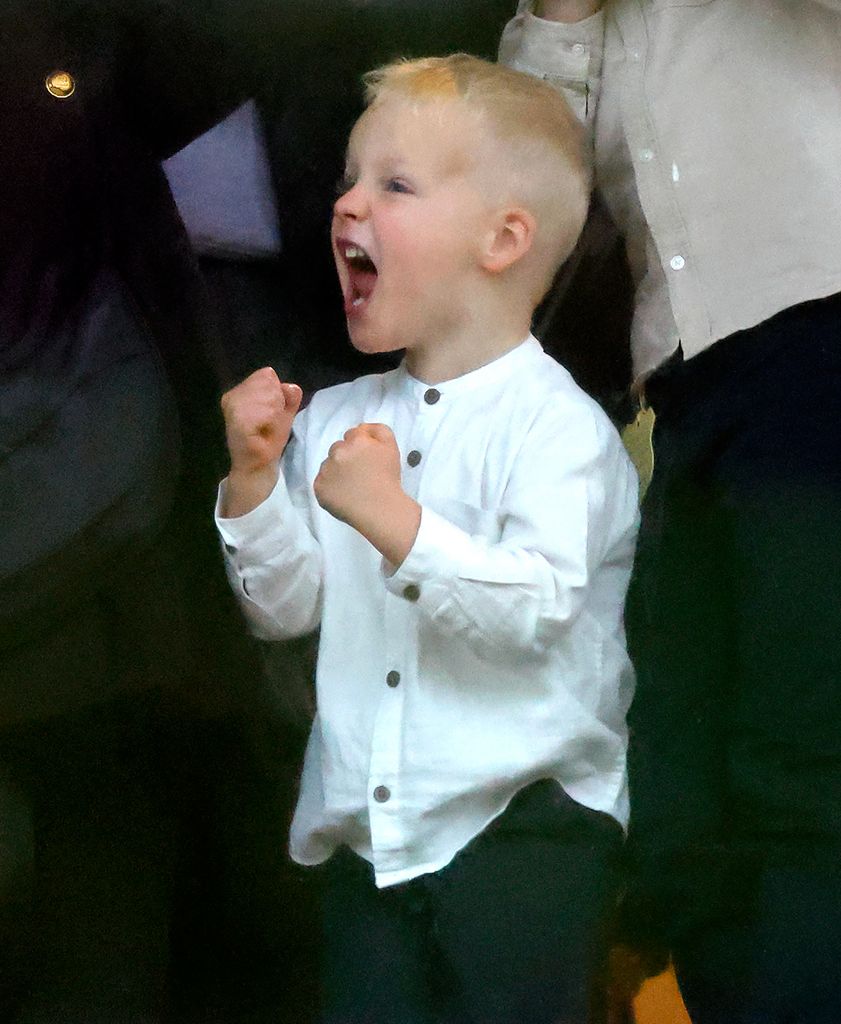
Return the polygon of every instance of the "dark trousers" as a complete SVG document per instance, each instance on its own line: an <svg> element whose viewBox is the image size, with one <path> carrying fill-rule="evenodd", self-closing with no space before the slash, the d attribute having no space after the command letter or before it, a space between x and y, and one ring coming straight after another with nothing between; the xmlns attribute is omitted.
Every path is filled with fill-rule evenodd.
<svg viewBox="0 0 841 1024"><path fill-rule="evenodd" d="M370 865L344 848L327 864L324 903L324 1021L331 1024L582 1024L598 1018L598 980L606 954L607 932L617 889L616 862L623 836L615 820L578 806L554 782L543 780L518 793L505 813L443 869L401 885L377 890Z"/></svg>
<svg viewBox="0 0 841 1024"><path fill-rule="evenodd" d="M692 360L673 359L651 382L647 391L656 414L653 479L644 503L637 563L628 602L628 634L637 671L637 692L630 714L631 850L636 872L629 904L640 936L672 946L681 983L698 1024L820 1021L827 999L841 1013L841 971L836 962L812 985L826 934L837 936L841 847L841 296L792 308L760 326L725 339ZM826 916L804 915L793 893L801 893L803 908L831 900ZM769 980L785 973L785 984Z"/></svg>
<svg viewBox="0 0 841 1024"><path fill-rule="evenodd" d="M6 786L1 830L5 838L7 889L0 896L0 1018L18 1024L142 1024L161 1019L166 994L171 910L176 869L179 805L184 785L184 729L162 711L158 693L128 696L75 713L0 732L0 762Z"/></svg>

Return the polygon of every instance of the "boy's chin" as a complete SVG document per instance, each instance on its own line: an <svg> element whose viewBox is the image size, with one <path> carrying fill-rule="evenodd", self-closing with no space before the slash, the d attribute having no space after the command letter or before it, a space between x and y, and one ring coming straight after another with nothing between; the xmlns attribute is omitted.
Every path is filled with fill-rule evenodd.
<svg viewBox="0 0 841 1024"><path fill-rule="evenodd" d="M398 351L404 347L401 343L381 332L367 328L360 324L348 321L348 330L351 343L356 350L364 354L383 354Z"/></svg>

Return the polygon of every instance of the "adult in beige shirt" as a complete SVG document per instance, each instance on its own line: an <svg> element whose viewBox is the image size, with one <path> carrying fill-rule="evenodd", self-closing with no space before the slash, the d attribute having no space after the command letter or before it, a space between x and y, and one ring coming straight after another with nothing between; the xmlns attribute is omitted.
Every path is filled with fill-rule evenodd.
<svg viewBox="0 0 841 1024"><path fill-rule="evenodd" d="M592 134L597 184L625 238L637 296L632 341L635 373L656 413L654 477L645 501L637 567L628 606L629 635L639 674L632 714L632 847L637 870L630 900L640 940L662 942L672 950L684 995L695 1024L838 1020L841 997L841 641L841 0L544 0L538 8L524 0L503 34L500 58L561 88Z"/></svg>

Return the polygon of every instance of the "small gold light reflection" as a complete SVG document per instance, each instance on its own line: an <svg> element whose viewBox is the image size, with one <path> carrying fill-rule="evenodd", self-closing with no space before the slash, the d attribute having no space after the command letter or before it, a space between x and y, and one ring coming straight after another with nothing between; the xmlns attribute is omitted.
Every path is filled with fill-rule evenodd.
<svg viewBox="0 0 841 1024"><path fill-rule="evenodd" d="M72 96L76 88L76 83L74 78L69 72L63 71L54 71L48 75L45 81L45 85L48 92L54 97L60 99L67 99Z"/></svg>

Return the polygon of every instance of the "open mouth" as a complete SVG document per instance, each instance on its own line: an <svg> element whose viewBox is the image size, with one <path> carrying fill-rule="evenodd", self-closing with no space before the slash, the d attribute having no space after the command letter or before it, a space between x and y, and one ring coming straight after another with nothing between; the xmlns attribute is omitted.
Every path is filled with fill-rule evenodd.
<svg viewBox="0 0 841 1024"><path fill-rule="evenodd" d="M354 316L359 314L369 302L377 281L378 271L372 259L362 247L345 239L337 239L337 248L344 262L346 270L346 283L344 291L345 309L346 316Z"/></svg>

